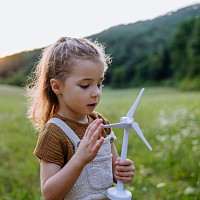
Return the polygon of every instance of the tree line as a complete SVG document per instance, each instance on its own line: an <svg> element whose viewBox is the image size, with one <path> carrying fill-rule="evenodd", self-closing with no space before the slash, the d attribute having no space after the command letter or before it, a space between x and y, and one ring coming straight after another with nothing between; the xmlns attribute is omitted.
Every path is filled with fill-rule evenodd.
<svg viewBox="0 0 200 200"><path fill-rule="evenodd" d="M175 84L184 89L200 89L200 17L198 17L184 22L180 25L171 41L169 48L170 56L170 61L171 59L170 65L171 75Z"/></svg>
<svg viewBox="0 0 200 200"><path fill-rule="evenodd" d="M200 90L200 17L194 17L181 22L170 36L164 29L158 31L153 29L144 34L137 35L131 43L129 37L125 37L119 41L114 48L110 48L108 53L115 56L112 64L107 74L107 84L114 88L118 88L144 86L171 86L186 90ZM106 43L109 48L109 40ZM102 37L102 41L104 41Z"/></svg>

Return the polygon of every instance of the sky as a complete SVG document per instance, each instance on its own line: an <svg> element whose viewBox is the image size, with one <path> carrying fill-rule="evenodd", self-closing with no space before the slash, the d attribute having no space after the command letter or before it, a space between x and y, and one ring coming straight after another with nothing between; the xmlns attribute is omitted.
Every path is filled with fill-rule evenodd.
<svg viewBox="0 0 200 200"><path fill-rule="evenodd" d="M19 52L44 47L54 42L59 38L63 36L74 37L86 37L103 31L116 25L134 23L143 20L150 20L162 15L164 15L168 13L193 4L200 3L200 0L97 0L21 0L0 0L0 57L13 54Z"/></svg>

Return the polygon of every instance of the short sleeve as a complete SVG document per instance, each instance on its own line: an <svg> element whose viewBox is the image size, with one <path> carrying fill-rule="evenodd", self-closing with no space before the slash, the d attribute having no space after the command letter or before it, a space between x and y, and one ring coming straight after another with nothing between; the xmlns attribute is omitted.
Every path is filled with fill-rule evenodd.
<svg viewBox="0 0 200 200"><path fill-rule="evenodd" d="M54 163L59 165L59 166L63 167L66 159L67 157L67 150L64 140L65 142L65 138L64 134L60 133L59 128L53 124L47 124L47 125L41 132L38 138L38 140L35 148L34 153L39 159L42 159L48 162Z"/></svg>

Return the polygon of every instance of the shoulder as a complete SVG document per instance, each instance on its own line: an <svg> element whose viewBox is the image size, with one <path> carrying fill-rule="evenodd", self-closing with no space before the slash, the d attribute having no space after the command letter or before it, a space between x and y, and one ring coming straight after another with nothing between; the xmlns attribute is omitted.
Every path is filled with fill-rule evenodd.
<svg viewBox="0 0 200 200"><path fill-rule="evenodd" d="M52 123L46 123L44 127L43 128L40 133L39 138L52 139L62 142L64 140L65 136L60 128L56 125Z"/></svg>
<svg viewBox="0 0 200 200"><path fill-rule="evenodd" d="M58 151L59 148L59 151L65 151L67 147L67 139L65 135L62 131L57 125L50 123L46 123L43 128L40 132L39 136L38 137L37 146L36 144L36 149L40 149L43 151L52 151L53 149L56 151Z"/></svg>
<svg viewBox="0 0 200 200"><path fill-rule="evenodd" d="M39 135L37 143L35 148L34 153L39 159L43 159L43 160L63 166L66 159L65 158L66 155L68 154L67 139L65 135L60 129L60 128L56 126L57 125L50 123L46 123L48 124L45 124Z"/></svg>

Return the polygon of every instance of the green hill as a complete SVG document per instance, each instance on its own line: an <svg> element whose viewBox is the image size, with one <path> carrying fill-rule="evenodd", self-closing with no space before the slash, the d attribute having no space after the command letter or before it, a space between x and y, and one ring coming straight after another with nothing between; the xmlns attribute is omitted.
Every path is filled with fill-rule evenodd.
<svg viewBox="0 0 200 200"><path fill-rule="evenodd" d="M183 8L175 12L171 12L163 16L161 16L152 20L144 21L126 25L121 25L114 27L95 35L91 36L92 38L104 43L108 46L108 53L113 56L113 63L108 75L107 81L115 87L127 87L127 82L129 82L130 86L138 85L151 82L158 83L169 79L173 79L174 73L171 69L172 62L171 57L171 41L177 30L182 23L186 21L189 21L200 16L200 4L189 6L190 7ZM191 29L195 25L191 23Z"/></svg>
<svg viewBox="0 0 200 200"><path fill-rule="evenodd" d="M152 20L142 21L130 24L117 26L113 27L95 35L89 36L87 37L106 44L107 48L107 53L112 55L113 62L106 76L106 83L114 87L130 87L142 85L169 84L177 86L176 78L177 70L182 62L175 62L178 56L171 55L174 50L176 51L177 44L181 38L176 35L179 29L183 32L185 31L180 28L182 23L188 22L191 30L194 28L199 20L200 12L200 4L196 4L158 17ZM20 85L25 83L27 75L29 74L37 62L41 51L41 49L35 49L37 50L27 51L0 59L0 82ZM188 78L188 74L187 70L185 74L180 81L182 81ZM200 84L197 83L193 89L200 89ZM191 43L188 37L188 41L184 41L186 44ZM191 62L188 63L188 68L191 68ZM174 62L177 65L174 68Z"/></svg>

